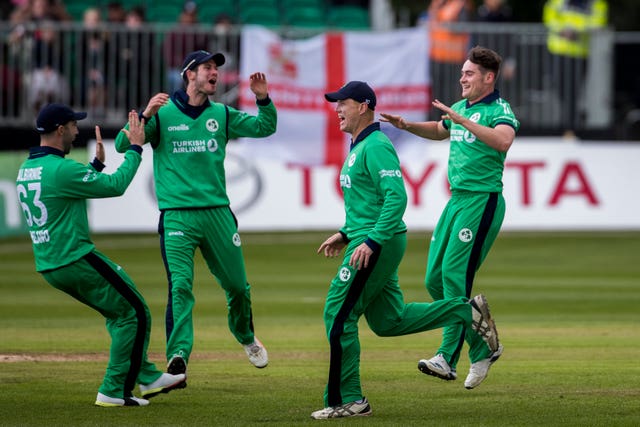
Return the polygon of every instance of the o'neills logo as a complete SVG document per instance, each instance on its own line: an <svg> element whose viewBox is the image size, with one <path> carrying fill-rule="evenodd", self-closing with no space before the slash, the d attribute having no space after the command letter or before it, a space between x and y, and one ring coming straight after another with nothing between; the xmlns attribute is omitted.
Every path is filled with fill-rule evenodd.
<svg viewBox="0 0 640 427"><path fill-rule="evenodd" d="M185 124L179 124L181 125L173 126L169 126L167 127L167 131L171 132L180 131L189 131L189 126Z"/></svg>

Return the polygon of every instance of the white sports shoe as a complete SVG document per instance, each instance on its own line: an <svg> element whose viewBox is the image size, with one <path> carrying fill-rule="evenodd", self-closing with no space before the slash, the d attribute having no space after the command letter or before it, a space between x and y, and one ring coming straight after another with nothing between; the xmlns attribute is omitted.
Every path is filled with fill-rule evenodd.
<svg viewBox="0 0 640 427"><path fill-rule="evenodd" d="M359 416L366 416L371 415L372 411L367 399L364 396L361 400L352 402L345 404L326 408L316 411L311 414L311 418L316 419L324 419L348 417Z"/></svg>
<svg viewBox="0 0 640 427"><path fill-rule="evenodd" d="M254 336L254 341L252 344L242 345L250 361L255 367L259 368L263 368L267 366L268 362L268 354L266 349L262 343Z"/></svg>
<svg viewBox="0 0 640 427"><path fill-rule="evenodd" d="M184 388L184 383L186 380L186 374L180 374L174 375L167 373L163 373L157 380L147 385L140 384L140 390L142 398L150 398L162 393L167 393L172 390L178 388Z"/></svg>
<svg viewBox="0 0 640 427"><path fill-rule="evenodd" d="M497 352L499 347L498 333L494 321L491 316L488 304L484 295L480 294L471 299L469 302L472 307L472 318L473 316L472 326L473 330L479 334L488 345L492 352Z"/></svg>
<svg viewBox="0 0 640 427"><path fill-rule="evenodd" d="M438 354L430 359L421 359L418 364L418 369L422 372L428 375L434 376L448 381L457 379L457 375L456 371L452 370L442 354Z"/></svg>
<svg viewBox="0 0 640 427"><path fill-rule="evenodd" d="M468 376L466 378L464 384L465 388L472 389L480 385L483 380L488 376L489 369L494 362L498 360L502 353L504 348L502 344L500 344L497 351L493 352L488 358L482 360L471 364Z"/></svg>
<svg viewBox="0 0 640 427"><path fill-rule="evenodd" d="M98 392L96 400L95 405L103 407L109 407L132 406L146 406L150 403L148 400L140 398L133 396L125 398L116 398L110 397Z"/></svg>

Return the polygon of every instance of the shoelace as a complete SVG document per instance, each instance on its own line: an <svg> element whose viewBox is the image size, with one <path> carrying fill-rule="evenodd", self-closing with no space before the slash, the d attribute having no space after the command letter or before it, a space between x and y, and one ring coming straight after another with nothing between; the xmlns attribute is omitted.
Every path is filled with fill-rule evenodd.
<svg viewBox="0 0 640 427"><path fill-rule="evenodd" d="M352 411L350 408L358 404L356 402L352 402L347 404L339 406L333 407L330 409L332 410L329 415L329 417L341 416L348 415L354 415L359 412Z"/></svg>

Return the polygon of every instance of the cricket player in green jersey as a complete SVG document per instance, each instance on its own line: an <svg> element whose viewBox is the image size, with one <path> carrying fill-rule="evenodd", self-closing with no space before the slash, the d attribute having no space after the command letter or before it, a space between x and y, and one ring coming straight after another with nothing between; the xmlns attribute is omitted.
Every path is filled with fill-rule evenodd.
<svg viewBox="0 0 640 427"><path fill-rule="evenodd" d="M434 300L471 295L475 274L486 257L499 232L505 213L505 203L502 193L503 186L502 179L506 154L513 142L520 125L509 105L495 88L501 65L501 57L491 49L477 46L469 51L468 58L462 66L460 81L463 99L449 107L436 99L432 104L445 113L440 121L408 122L398 115L381 114L383 121L422 137L437 140L450 138L450 151L448 165L448 178L452 195L433 232L427 260L426 288ZM433 358L419 361L418 366L421 372L447 380L457 379L456 367L463 343L469 343L470 370L464 384L467 389L474 389L487 377L489 369L504 351L502 346L490 352L477 336L462 325L453 325L444 329L441 346Z"/></svg>
<svg viewBox="0 0 640 427"><path fill-rule="evenodd" d="M256 96L258 108L256 117L208 99L215 94L219 67L225 63L225 57L219 53L214 54L201 50L189 54L184 60L182 74L187 89L176 91L171 97L163 92L152 97L142 115L148 121L145 126L146 140L154 148L154 174L156 194L160 211L159 228L161 251L168 277L168 301L166 313L166 322L168 373L185 373L194 341L192 311L194 306L193 283L195 250L199 248L210 270L226 293L229 328L236 339L244 348L250 362L260 369L268 364L267 350L254 334L250 294L236 219L231 210L226 188L224 161L228 140L240 137L267 137L276 131L277 111L269 97L267 80L263 73L254 73L249 78L249 87ZM123 152L130 145L126 135L120 134L116 139L116 149Z"/></svg>
<svg viewBox="0 0 640 427"><path fill-rule="evenodd" d="M364 315L371 329L379 336L397 336L416 333L449 325L471 327L486 343L487 351L496 351L499 346L498 336L485 299L481 294L472 299L462 296L441 299L432 303L405 303L398 281L398 267L406 249L406 226L402 219L406 208L407 197L399 160L392 143L380 130L380 124L374 121L375 93L367 83L353 80L335 92L324 94L328 102L335 102L341 131L351 134L351 147L340 174L340 185L343 191L346 218L343 227L321 244L317 252L334 258L346 247L342 262L329 288L324 310L325 327L330 346L330 361L329 376L324 397L325 408L311 413L312 418L321 419L369 415L372 411L368 401L362 394L359 371L360 349L358 334L358 319Z"/></svg>
<svg viewBox="0 0 640 427"><path fill-rule="evenodd" d="M151 316L145 301L130 278L121 267L96 250L90 236L87 213L86 199L113 197L123 195L140 165L144 132L135 110L129 113L129 130L122 130L133 142L120 167L111 175L100 173L104 168L105 155L99 127L96 126L96 158L86 166L66 157L78 132L77 121L86 118L85 112L75 112L64 104L49 104L40 111L36 124L41 137L40 146L31 149L29 157L20 167L16 182L18 198L24 213L31 237L37 271L53 286L101 313L106 319L106 326L111 338L110 360L94 404L105 407L128 406L147 406L149 398L179 387L185 380L185 375L164 374L146 359L151 325ZM136 383L140 384L141 399L132 395Z"/></svg>

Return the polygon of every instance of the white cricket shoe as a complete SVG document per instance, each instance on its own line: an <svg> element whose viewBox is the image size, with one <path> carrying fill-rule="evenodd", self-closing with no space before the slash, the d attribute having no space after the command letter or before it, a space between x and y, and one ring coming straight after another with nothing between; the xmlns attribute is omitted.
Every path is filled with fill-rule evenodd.
<svg viewBox="0 0 640 427"><path fill-rule="evenodd" d="M173 389L184 388L184 383L186 380L186 374L180 374L174 375L167 373L163 373L159 378L150 384L146 385L140 384L140 390L142 398L150 398L162 393L167 393Z"/></svg>
<svg viewBox="0 0 640 427"><path fill-rule="evenodd" d="M150 403L148 400L140 398L134 396L123 398L116 398L110 397L98 392L96 400L95 405L103 407L109 407L132 406L146 406Z"/></svg>
<svg viewBox="0 0 640 427"><path fill-rule="evenodd" d="M457 375L456 371L452 370L442 354L438 354L430 359L421 359L418 364L418 369L425 374L429 375L449 381L457 379Z"/></svg>
<svg viewBox="0 0 640 427"><path fill-rule="evenodd" d="M362 399L345 404L326 408L316 411L311 414L311 418L316 419L324 419L348 417L359 416L367 416L372 414L371 408L367 399L364 396Z"/></svg>
<svg viewBox="0 0 640 427"><path fill-rule="evenodd" d="M242 345L250 361L255 367L259 368L263 368L267 366L268 362L268 354L266 349L262 343L254 336L254 341L252 344Z"/></svg>
<svg viewBox="0 0 640 427"><path fill-rule="evenodd" d="M502 344L500 344L497 351L493 352L488 358L482 360L471 364L468 376L466 378L464 384L465 388L472 389L480 385L483 380L488 376L489 369L494 362L498 360L502 353L504 348Z"/></svg>
<svg viewBox="0 0 640 427"><path fill-rule="evenodd" d="M488 345L492 352L497 352L499 347L498 333L494 321L491 316L488 304L484 295L480 294L471 299L469 302L472 307L472 315L473 319L472 324L472 329L478 333Z"/></svg>

